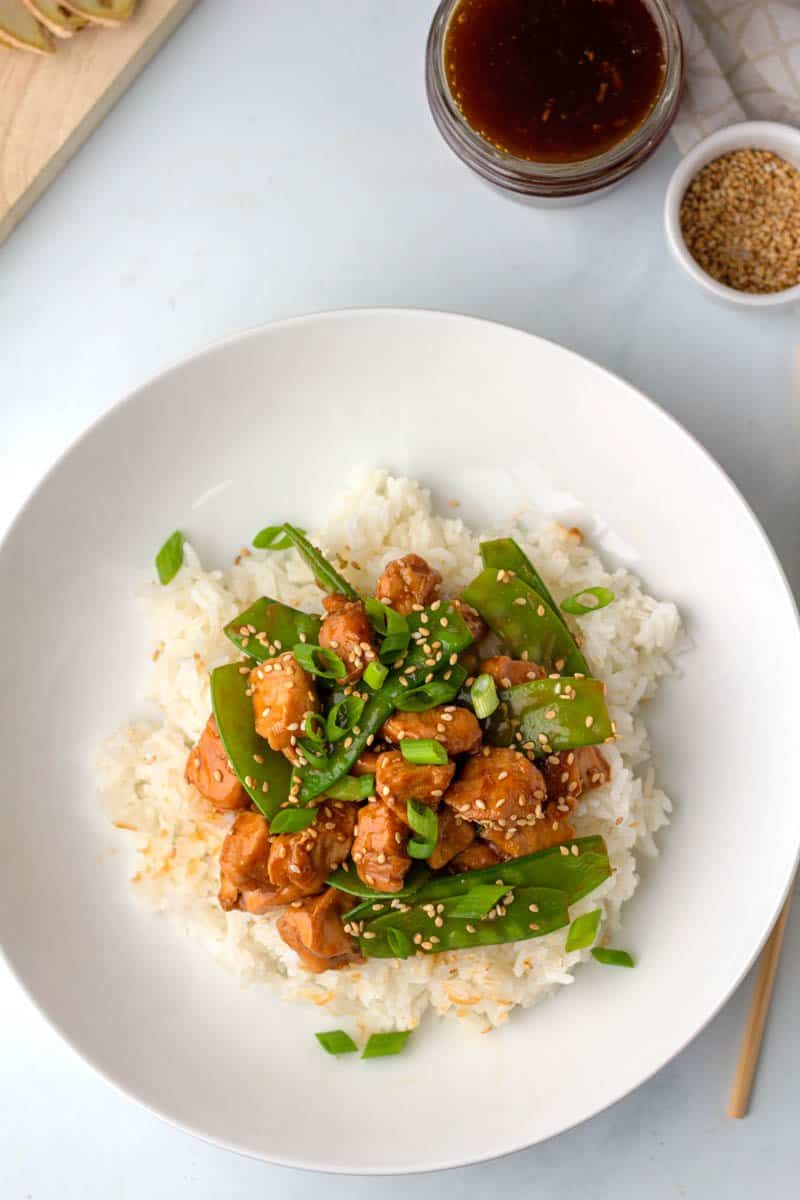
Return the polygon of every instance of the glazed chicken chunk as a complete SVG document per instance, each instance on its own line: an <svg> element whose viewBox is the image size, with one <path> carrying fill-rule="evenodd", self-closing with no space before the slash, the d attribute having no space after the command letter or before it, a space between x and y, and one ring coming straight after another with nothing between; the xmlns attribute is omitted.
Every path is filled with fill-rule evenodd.
<svg viewBox="0 0 800 1200"><path fill-rule="evenodd" d="M502 861L501 856L486 841L476 840L449 862L449 870L454 873L466 872L492 866Z"/></svg>
<svg viewBox="0 0 800 1200"><path fill-rule="evenodd" d="M438 818L438 839L435 849L427 861L432 869L437 870L445 866L469 847L475 840L475 829L471 822L464 820L451 809L442 805Z"/></svg>
<svg viewBox="0 0 800 1200"><path fill-rule="evenodd" d="M505 829L484 827L480 837L493 848L501 859L512 859L535 853L560 844L574 837L574 828L561 813L552 814L549 808L542 819L533 824L522 825Z"/></svg>
<svg viewBox="0 0 800 1200"><path fill-rule="evenodd" d="M227 756L221 741L214 716L211 714L199 742L191 751L186 765L185 778L220 811L229 811L247 808L249 804L249 796L230 767Z"/></svg>
<svg viewBox="0 0 800 1200"><path fill-rule="evenodd" d="M481 753L468 760L459 778L446 793L445 801L460 817L502 830L536 822L542 818L546 795L545 782L540 772L526 756L510 748L486 748Z"/></svg>
<svg viewBox="0 0 800 1200"><path fill-rule="evenodd" d="M433 809L437 809L441 799L451 782L455 771L455 764L451 762L445 764L417 765L407 762L400 751L390 751L379 755L376 772L376 791L378 796L393 807L402 820L406 819L407 801L413 798Z"/></svg>
<svg viewBox="0 0 800 1200"><path fill-rule="evenodd" d="M250 673L249 682L255 716L255 728L257 733L266 739L273 750L282 751L294 760L294 749L298 736L302 736L303 723L307 714L318 710L319 705L313 678L300 665L290 651L256 665Z"/></svg>
<svg viewBox="0 0 800 1200"><path fill-rule="evenodd" d="M432 603L438 596L442 578L439 572L430 566L425 559L415 554L410 554L388 563L378 581L376 589L376 597L399 613L406 616L418 606L424 607Z"/></svg>
<svg viewBox="0 0 800 1200"><path fill-rule="evenodd" d="M453 705L436 706L423 712L405 712L397 711L386 721L381 730L381 735L385 740L397 744L406 739L434 739L440 742L451 757L463 753L472 753L480 746L482 735L480 726L474 714L467 709Z"/></svg>
<svg viewBox="0 0 800 1200"><path fill-rule="evenodd" d="M306 829L299 832L274 836L269 859L269 879L284 903L321 892L328 877L348 856L352 843L356 817L355 806L351 803L325 801L320 804L314 823Z"/></svg>
<svg viewBox="0 0 800 1200"><path fill-rule="evenodd" d="M480 672L491 675L498 687L505 689L538 679L546 678L547 674L544 668L532 661L516 660L504 655L500 655L481 661L480 666Z"/></svg>
<svg viewBox="0 0 800 1200"><path fill-rule="evenodd" d="M353 898L328 887L321 895L314 896L286 909L277 922L277 930L284 942L296 951L304 967L315 974L331 969L339 969L350 964L362 961L353 939L344 929L341 917L343 912L353 906Z"/></svg>
<svg viewBox="0 0 800 1200"><path fill-rule="evenodd" d="M542 764L542 772L545 778L548 800L564 811L571 807L580 795L594 787L608 782L610 778L610 769L601 752L593 745L546 756Z"/></svg>
<svg viewBox="0 0 800 1200"><path fill-rule="evenodd" d="M352 854L359 878L367 885L381 891L394 892L401 890L405 875L411 864L411 859L406 851L410 831L389 803L379 799L363 806L358 813L355 839L353 843Z"/></svg>
<svg viewBox="0 0 800 1200"><path fill-rule="evenodd" d="M240 814L234 822L224 840L220 855L220 878L219 901L221 907L227 911L237 907L248 908L248 900L260 911L264 911L262 905L274 891L269 875L270 840L268 823L261 813L249 811Z"/></svg>
<svg viewBox="0 0 800 1200"><path fill-rule="evenodd" d="M369 662L376 658L373 633L362 601L351 601L337 593L325 597L323 604L327 614L322 623L319 636L319 645L337 654L347 667L347 674L337 682L343 685L351 684L359 680Z"/></svg>

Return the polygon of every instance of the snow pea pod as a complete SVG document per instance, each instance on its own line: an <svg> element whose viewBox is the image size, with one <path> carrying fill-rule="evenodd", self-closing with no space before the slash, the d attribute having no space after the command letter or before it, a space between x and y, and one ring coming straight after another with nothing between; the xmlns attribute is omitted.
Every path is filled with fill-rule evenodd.
<svg viewBox="0 0 800 1200"><path fill-rule="evenodd" d="M352 601L360 598L358 593L336 570L302 533L299 528L286 523L283 527L287 537L310 568L318 585L326 592L344 595Z"/></svg>
<svg viewBox="0 0 800 1200"><path fill-rule="evenodd" d="M366 957L396 957L397 953L390 942L389 931L399 931L401 938L391 938L395 947L402 943L410 946L411 952L436 953L523 940L542 936L569 924L568 897L563 891L540 887L516 887L509 903L494 909L483 918L467 919L448 914L448 901L423 906L417 895L406 912L395 909L368 922L360 937L361 953Z"/></svg>
<svg viewBox="0 0 800 1200"><path fill-rule="evenodd" d="M546 678L519 685L508 690L506 695L512 714L519 722L518 728L524 746L535 743L535 753L548 754L613 740L615 733L605 700L605 690L601 680L560 676L556 679Z"/></svg>
<svg viewBox="0 0 800 1200"><path fill-rule="evenodd" d="M610 876L611 869L605 842L601 836L590 836L570 840L557 846L499 864L459 874L437 877L424 884L415 897L415 905L465 894L477 886L501 882L509 887L541 887L554 889L567 894L569 904L575 903L596 888Z"/></svg>
<svg viewBox="0 0 800 1200"><path fill-rule="evenodd" d="M480 554L485 567L512 571L521 579L536 591L556 615L565 623L560 615L560 609L536 568L515 540L511 538L502 538L480 543Z"/></svg>
<svg viewBox="0 0 800 1200"><path fill-rule="evenodd" d="M211 675L211 700L219 734L233 770L260 811L269 819L288 798L292 766L284 755L271 749L268 743L255 732L251 697L247 696L248 678L241 663L233 663L215 669Z"/></svg>
<svg viewBox="0 0 800 1200"><path fill-rule="evenodd" d="M316 644L318 640L321 621L317 615L300 611L268 597L262 597L232 620L224 629L224 633L240 650L258 661L263 661L303 641ZM254 633L241 631L254 629Z"/></svg>
<svg viewBox="0 0 800 1200"><path fill-rule="evenodd" d="M516 575L498 578L500 571L488 567L464 590L463 598L477 610L490 627L504 642L513 657L520 658L524 655L548 669L573 674L589 674L589 668L567 627L536 591Z"/></svg>
<svg viewBox="0 0 800 1200"><path fill-rule="evenodd" d="M440 676L444 679L455 669L450 660L470 644L473 639L468 627L452 605L443 601L420 613L411 613L408 620L412 635L411 647L398 667L391 672L381 689L369 698L359 719L358 730L338 744L326 761L318 765L311 765L298 773L301 781L298 802L305 805L325 792L336 780L347 773L406 694Z"/></svg>

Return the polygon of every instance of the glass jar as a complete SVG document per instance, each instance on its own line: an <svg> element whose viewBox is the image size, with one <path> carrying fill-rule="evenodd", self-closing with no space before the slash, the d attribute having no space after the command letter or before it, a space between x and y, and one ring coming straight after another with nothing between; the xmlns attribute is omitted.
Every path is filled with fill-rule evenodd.
<svg viewBox="0 0 800 1200"><path fill-rule="evenodd" d="M432 22L426 49L426 86L429 103L434 120L445 141L464 163L489 183L518 194L542 200L586 199L618 182L644 162L663 140L674 120L682 94L684 78L684 57L679 27L665 0L645 0L662 40L664 60L664 77L662 89L644 120L618 143L593 157L569 162L533 161L517 157L495 147L470 126L454 100L447 81L444 56L448 25L462 0L442 0Z"/></svg>

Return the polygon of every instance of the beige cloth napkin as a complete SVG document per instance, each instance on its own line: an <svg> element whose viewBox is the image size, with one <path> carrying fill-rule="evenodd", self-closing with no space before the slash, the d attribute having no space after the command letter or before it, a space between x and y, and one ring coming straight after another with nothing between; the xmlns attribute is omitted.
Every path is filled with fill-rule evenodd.
<svg viewBox="0 0 800 1200"><path fill-rule="evenodd" d="M770 119L800 125L800 0L671 0L683 34L686 57L686 93L672 131L679 148L684 153L706 135L727 124L747 119Z"/></svg>

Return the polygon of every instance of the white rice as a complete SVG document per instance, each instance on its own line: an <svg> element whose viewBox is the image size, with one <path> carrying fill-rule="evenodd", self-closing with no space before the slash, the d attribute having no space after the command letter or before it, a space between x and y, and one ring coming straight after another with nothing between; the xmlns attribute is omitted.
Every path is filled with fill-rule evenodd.
<svg viewBox="0 0 800 1200"><path fill-rule="evenodd" d="M183 567L169 587L149 586L145 601L157 641L147 693L164 714L160 722L130 724L107 741L99 756L98 775L114 825L137 833L133 886L146 904L169 915L245 981L268 981L289 997L306 1000L353 1019L363 1032L416 1026L426 1009L468 1020L486 1029L505 1021L514 1005L530 1006L561 985L573 983L574 969L590 952L565 952L565 929L531 941L405 960L374 960L350 969L310 976L275 931L276 915L254 917L239 911L224 913L217 903L219 848L233 817L216 813L183 779L189 745L199 737L210 711L209 669L237 657L221 628L260 595L269 594L296 607L319 611L319 590L295 552L243 552L228 571L206 571L188 543ZM676 605L651 598L625 568L609 572L576 532L528 514L495 534L512 535L525 547L558 600L586 586L603 585L615 591L615 603L578 621L592 668L607 684L609 706L619 734L616 744L602 748L612 767L612 782L587 794L573 816L577 833L604 835L614 870L611 879L571 910L572 917L600 906L603 913L601 940L618 930L621 907L637 887L636 855L656 855L654 834L669 821L670 800L655 784L646 729L636 710L653 694L660 678L673 670L669 658L681 631ZM387 561L411 551L420 553L444 574L445 594L455 594L480 570L479 536L458 519L433 513L429 493L416 482L373 470L336 500L330 518L314 539L331 556L339 553L355 586L369 592Z"/></svg>

